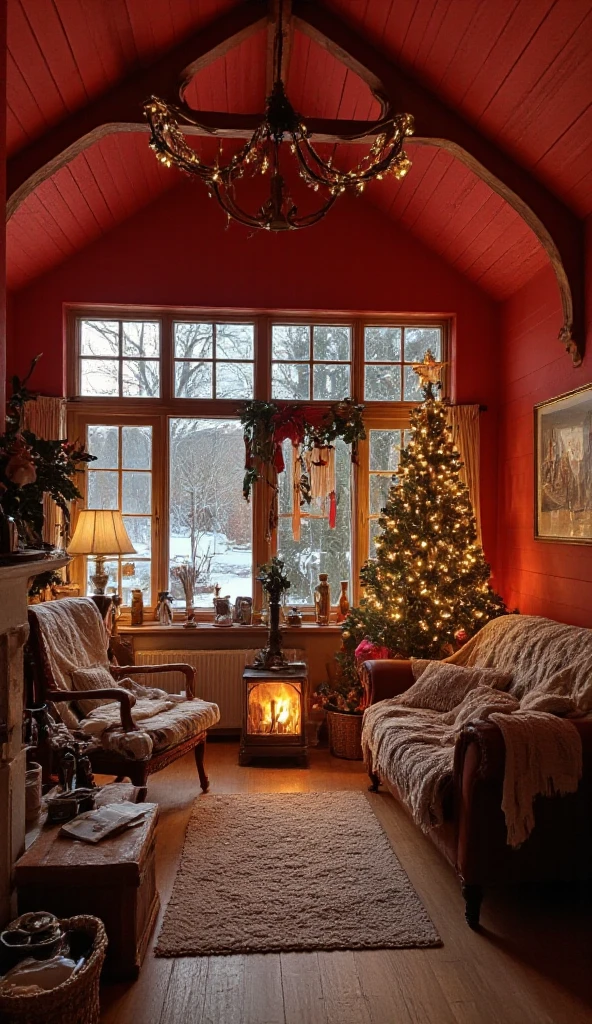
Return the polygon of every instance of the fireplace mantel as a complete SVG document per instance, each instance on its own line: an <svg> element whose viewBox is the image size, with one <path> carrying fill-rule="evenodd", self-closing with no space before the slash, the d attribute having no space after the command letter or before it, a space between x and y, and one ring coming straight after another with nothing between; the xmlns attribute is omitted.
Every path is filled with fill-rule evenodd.
<svg viewBox="0 0 592 1024"><path fill-rule="evenodd" d="M12 872L14 863L24 848L25 826L24 791L26 756L22 741L23 701L23 646L28 635L27 606L28 581L37 575L65 567L70 560L66 554L0 566L0 925L8 919L14 909L12 905Z"/></svg>

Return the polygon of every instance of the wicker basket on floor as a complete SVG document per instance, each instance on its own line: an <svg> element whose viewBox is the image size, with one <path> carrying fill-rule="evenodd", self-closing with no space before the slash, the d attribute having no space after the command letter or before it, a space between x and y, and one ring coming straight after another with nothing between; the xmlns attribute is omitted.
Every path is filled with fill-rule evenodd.
<svg viewBox="0 0 592 1024"><path fill-rule="evenodd" d="M99 981L107 944L105 929L101 919L92 916L80 915L60 921L66 930L74 930L86 933L92 940L92 952L80 969L64 983L48 991L32 995L0 995L0 1024L100 1024Z"/></svg>
<svg viewBox="0 0 592 1024"><path fill-rule="evenodd" d="M362 715L327 711L327 717L330 751L332 755L340 758L354 760L362 760L361 734L362 730Z"/></svg>

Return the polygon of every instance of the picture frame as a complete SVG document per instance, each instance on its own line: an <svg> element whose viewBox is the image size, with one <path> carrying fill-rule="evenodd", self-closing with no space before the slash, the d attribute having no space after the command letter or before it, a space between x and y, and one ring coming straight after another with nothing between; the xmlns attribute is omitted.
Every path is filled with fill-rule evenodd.
<svg viewBox="0 0 592 1024"><path fill-rule="evenodd" d="M534 539L575 544L592 544L592 383L534 406L535 502Z"/></svg>

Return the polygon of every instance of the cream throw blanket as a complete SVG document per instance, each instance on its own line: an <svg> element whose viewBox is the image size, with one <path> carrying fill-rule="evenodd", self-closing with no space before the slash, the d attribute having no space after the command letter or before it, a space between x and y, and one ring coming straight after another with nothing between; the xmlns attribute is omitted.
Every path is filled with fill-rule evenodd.
<svg viewBox="0 0 592 1024"><path fill-rule="evenodd" d="M111 701L91 712L88 717L79 722L71 709L69 715L64 711L69 705L59 704L58 713L68 728L77 729L100 742L106 749L137 760L149 758L154 748L153 731L167 729L183 738L187 732L189 723L199 722L200 731L214 725L219 718L217 705L196 699L187 703L182 695L167 694L163 691L144 687L129 678L110 682L114 688L121 686L133 694L132 718L139 728L126 733L121 727L120 704ZM107 653L108 637L104 624L96 605L90 598L67 599L35 605L35 612L56 688L71 692L73 676L82 669L90 669L100 665L108 674L109 666ZM188 711L172 716L168 713L177 710L181 703Z"/></svg>
<svg viewBox="0 0 592 1024"><path fill-rule="evenodd" d="M535 824L533 806L536 795L550 795L576 791L582 770L581 739L573 724L557 715L581 716L589 713L592 706L592 631L571 627L533 616L504 616L489 623L454 656L443 662L413 661L412 669L419 682L425 676L426 686L418 689L418 681L405 695L373 705L365 712L362 739L365 761L372 769L395 783L418 825L426 832L444 821L443 797L452 777L455 743L464 724L491 719L501 729L507 750L502 803L510 846L518 846L527 838ZM450 665L471 669L471 686L463 697L451 674ZM484 671L479 685L479 669L497 669L513 675L509 693L494 689L497 677ZM413 708L414 691L419 705Z"/></svg>

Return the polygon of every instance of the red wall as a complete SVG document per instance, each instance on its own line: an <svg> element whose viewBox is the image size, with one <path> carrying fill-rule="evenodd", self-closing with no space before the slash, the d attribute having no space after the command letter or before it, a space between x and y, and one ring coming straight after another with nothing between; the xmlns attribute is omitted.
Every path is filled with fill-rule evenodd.
<svg viewBox="0 0 592 1024"><path fill-rule="evenodd" d="M484 475L482 507L484 542L489 559L494 563L496 535L495 525L498 308L486 295L418 242L362 200L344 199L319 226L281 236L262 232L253 235L234 223L227 231L221 210L196 185L188 184L174 190L16 295L11 306L10 372L23 372L36 352L45 352L33 384L48 394L63 394L65 372L64 304L73 303L223 307L262 309L443 313L455 315L453 396L457 402L479 402L490 408L482 419L482 444Z"/></svg>
<svg viewBox="0 0 592 1024"><path fill-rule="evenodd" d="M562 321L559 293L551 268L540 273L502 306L502 341L499 467L498 567L502 592L508 604L524 613L543 615L565 622L592 627L592 546L534 540L534 405L587 384L592 380L592 323L587 323L587 353L581 367L575 368L556 338ZM592 223L588 223L588 266L592 265ZM588 319L592 308L592 277L588 276Z"/></svg>

